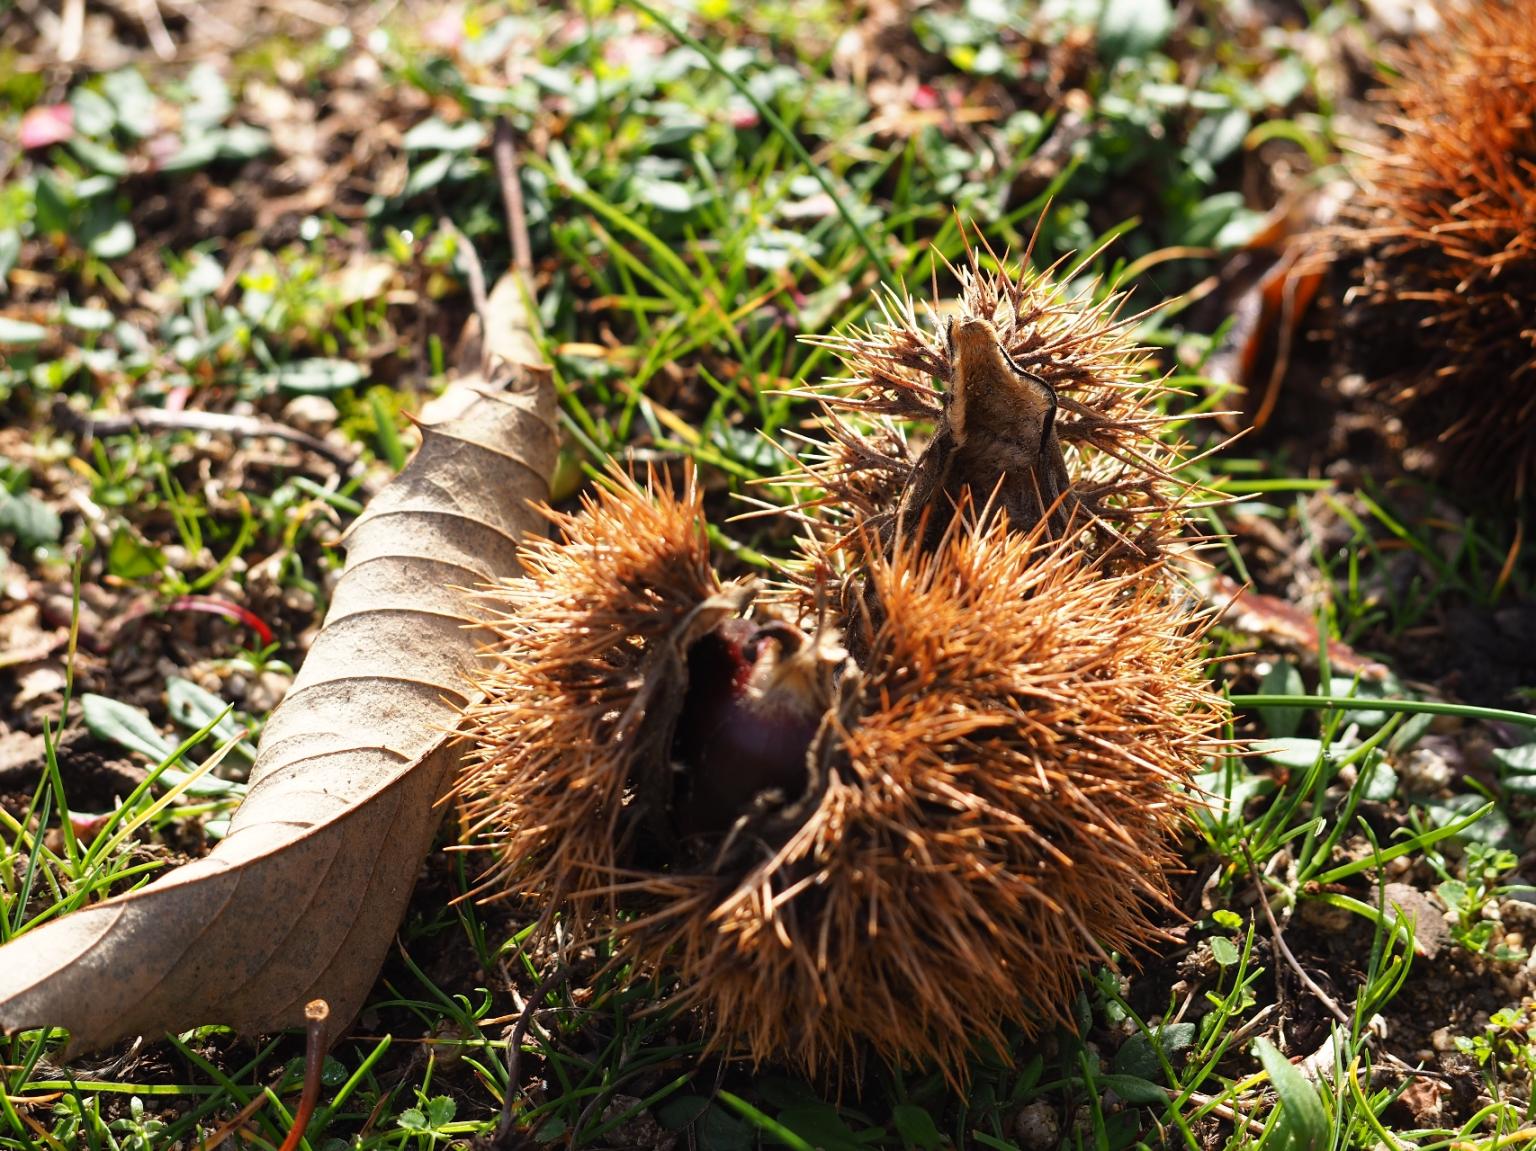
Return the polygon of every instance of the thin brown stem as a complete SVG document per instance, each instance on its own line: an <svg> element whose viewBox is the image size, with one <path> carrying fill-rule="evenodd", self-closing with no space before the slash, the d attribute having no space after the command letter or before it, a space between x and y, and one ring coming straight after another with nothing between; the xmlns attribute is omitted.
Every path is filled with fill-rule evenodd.
<svg viewBox="0 0 1536 1151"><path fill-rule="evenodd" d="M495 123L493 142L493 156L507 220L507 228L513 252L513 266L526 277L532 277L533 263L520 177L514 131L505 117L498 117Z"/></svg>
<svg viewBox="0 0 1536 1151"><path fill-rule="evenodd" d="M307 1026L304 1080L299 1104L290 1131L278 1151L297 1151L318 1102L327 1043L326 1024L330 1011L327 1001L317 998L306 1004L305 1011Z"/></svg>
<svg viewBox="0 0 1536 1151"><path fill-rule="evenodd" d="M508 1079L501 1115L491 1142L492 1147L510 1147L507 1141L516 1131L515 1105L518 1097L519 1075L523 1043L532 1024L534 1014L548 993L565 982L570 976L569 967L561 965L542 977L528 997L508 1038Z"/></svg>

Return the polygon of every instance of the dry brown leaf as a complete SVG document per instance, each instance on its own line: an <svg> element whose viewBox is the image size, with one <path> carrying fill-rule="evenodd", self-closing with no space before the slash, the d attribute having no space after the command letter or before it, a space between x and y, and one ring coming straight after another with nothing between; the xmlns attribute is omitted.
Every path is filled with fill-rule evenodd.
<svg viewBox="0 0 1536 1151"><path fill-rule="evenodd" d="M506 363L490 379L461 382L450 414L425 423L422 447L404 471L376 497L348 533L347 562L328 615L293 688L266 726L249 794L216 850L143 890L103 902L33 930L0 949L0 1027L68 1027L76 1048L96 1048L125 1037L220 1023L250 1033L303 1024L304 1003L319 997L330 1003L331 1042L357 1013L375 980L443 811L435 804L456 769L460 750L446 739L466 698L478 646L493 637L465 627L468 589L515 571L517 539L540 526L527 501L545 498L555 461L554 402L547 369L536 366L510 330L522 321L521 295L504 298L498 341L487 341Z"/></svg>

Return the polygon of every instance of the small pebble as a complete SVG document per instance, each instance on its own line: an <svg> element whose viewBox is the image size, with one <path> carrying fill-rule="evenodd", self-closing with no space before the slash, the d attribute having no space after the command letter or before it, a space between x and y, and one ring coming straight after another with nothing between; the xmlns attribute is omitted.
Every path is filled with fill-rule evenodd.
<svg viewBox="0 0 1536 1151"><path fill-rule="evenodd" d="M1396 765L1402 790L1410 794L1429 795L1438 793L1450 783L1454 774L1453 768L1441 754L1428 748L1414 748L1398 760Z"/></svg>
<svg viewBox="0 0 1536 1151"><path fill-rule="evenodd" d="M323 395L301 395L288 402L282 410L282 421L295 429L314 435L322 435L335 426L341 416L337 406Z"/></svg>
<svg viewBox="0 0 1536 1151"><path fill-rule="evenodd" d="M1029 1104L1020 1110L1015 1121L1015 1135L1022 1151L1054 1151L1060 1141L1060 1124L1053 1106L1046 1101L1040 1100Z"/></svg>

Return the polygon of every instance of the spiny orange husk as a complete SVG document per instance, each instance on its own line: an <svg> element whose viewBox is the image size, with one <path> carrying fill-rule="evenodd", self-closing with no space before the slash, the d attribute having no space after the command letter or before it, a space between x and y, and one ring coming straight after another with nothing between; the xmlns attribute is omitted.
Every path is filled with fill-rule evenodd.
<svg viewBox="0 0 1536 1151"><path fill-rule="evenodd" d="M456 788L471 833L493 842L499 863L486 879L481 893L531 894L543 901L549 917L572 899L611 888L620 858L643 829L626 803L634 765L644 759L665 761L664 733L646 723L648 710L676 708L684 680L668 641L681 631L734 611L735 603L711 566L699 492L691 474L682 493L646 492L617 470L606 485L585 497L579 514L546 513L562 539L538 539L523 545L523 577L507 580L482 594L489 624L503 640L481 682L483 700L466 710L466 728L474 744Z"/></svg>
<svg viewBox="0 0 1536 1151"><path fill-rule="evenodd" d="M863 565L874 595L888 608L857 665L846 661L806 752L808 785L769 811L746 811L732 832L706 844L665 841L672 781L656 772L681 716L690 635L747 604L709 572L697 492L647 494L627 481L597 494L577 516L556 518L567 542L531 545L524 577L497 590L503 650L467 726L479 749L458 789L499 860L492 887L538 897L572 944L608 939L631 978L675 975L674 1004L696 1008L712 1045L835 1078L856 1076L866 1045L890 1063L933 1062L959 1082L969 1050L1015 1024L1031 1032L1063 1016L1083 964L1157 939L1151 914L1168 900L1163 872L1177 861L1168 843L1224 711L1202 675L1201 622L1152 565L1112 576L1069 540L1013 531L998 517L983 526L964 509L935 551L863 533Z"/></svg>
<svg viewBox="0 0 1536 1151"><path fill-rule="evenodd" d="M1100 282L1072 283L1057 279L1064 261L1043 270L1030 270L1028 249L1015 275L989 249L968 246L966 263L954 271L960 281L958 316L992 322L1002 347L1017 366L1052 387L1059 402L1054 424L1072 481L1073 520L1093 553L1133 566L1157 561L1166 543L1184 530L1186 506L1194 489L1177 477L1185 448L1162 429L1182 418L1159 411L1162 398L1178 391L1163 377L1148 377L1150 352L1132 342L1129 329L1143 317L1124 315L1125 294L1102 292ZM824 409L823 438L808 440L802 453L803 472L787 480L806 490L799 507L816 526L817 558L838 567L837 550L889 515L918 455L908 438L912 428L936 424L945 417L952 364L937 308L920 309L907 292L886 286L876 292L881 320L845 335L811 339L843 359L849 374L817 386ZM991 494L981 490L972 494L979 505Z"/></svg>
<svg viewBox="0 0 1536 1151"><path fill-rule="evenodd" d="M1399 59L1400 75L1390 84L1382 125L1395 137L1362 161L1356 174L1362 193L1347 210L1352 227L1340 237L1362 256L1355 285L1347 297L1344 325L1367 374L1380 375L1374 389L1394 406L1413 442L1427 449L1436 468L1454 482L1488 491L1498 500L1529 491L1536 476L1536 24L1528 4L1474 0L1442 4L1443 31L1417 40Z"/></svg>
<svg viewBox="0 0 1536 1151"><path fill-rule="evenodd" d="M933 555L904 540L867 550L867 579L887 610L858 671L848 670L812 752L816 771L797 828L782 843L764 843L753 865L726 873L656 876L645 911L617 928L623 947L643 971L667 967L680 973L677 1001L700 1007L719 1045L738 1043L754 1056L784 1059L809 1074L846 1074L866 1044L892 1065L932 1060L954 1080L964 1079L966 1054L983 1042L1005 1051L1004 1028L1013 1023L1029 1034L1066 1017L1083 966L1159 939L1151 915L1169 902L1164 872L1178 862L1169 842L1187 812L1189 778L1210 751L1224 708L1204 677L1200 621L1145 570L1108 576L1068 542L1012 532L996 518L951 532Z"/></svg>

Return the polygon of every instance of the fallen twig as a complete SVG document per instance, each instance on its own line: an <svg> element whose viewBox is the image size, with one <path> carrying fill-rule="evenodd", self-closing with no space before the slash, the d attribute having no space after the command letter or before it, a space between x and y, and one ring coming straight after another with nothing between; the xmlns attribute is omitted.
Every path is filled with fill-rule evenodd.
<svg viewBox="0 0 1536 1151"><path fill-rule="evenodd" d="M505 117L497 117L493 140L493 156L506 214L508 231L513 253L513 266L527 277L531 277L533 262L517 159L515 139L512 127Z"/></svg>
<svg viewBox="0 0 1536 1151"><path fill-rule="evenodd" d="M225 434L242 438L272 437L293 443L326 459L344 474L349 474L358 461L354 455L317 437L276 421L250 416L204 411L172 411L156 408L134 408L120 415L102 416L79 413L65 405L56 405L55 418L61 425L75 429L84 435L98 438L146 430L186 430Z"/></svg>

